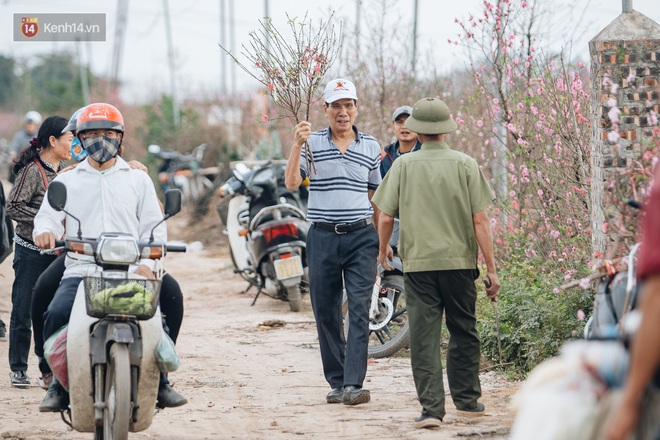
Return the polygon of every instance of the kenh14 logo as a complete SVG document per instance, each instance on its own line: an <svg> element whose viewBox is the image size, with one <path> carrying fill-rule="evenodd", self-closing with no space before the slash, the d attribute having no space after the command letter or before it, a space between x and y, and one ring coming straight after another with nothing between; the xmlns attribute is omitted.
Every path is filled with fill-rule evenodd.
<svg viewBox="0 0 660 440"><path fill-rule="evenodd" d="M38 19L35 17L22 17L21 31L22 35L28 38L32 38L36 36L39 32L39 28Z"/></svg>

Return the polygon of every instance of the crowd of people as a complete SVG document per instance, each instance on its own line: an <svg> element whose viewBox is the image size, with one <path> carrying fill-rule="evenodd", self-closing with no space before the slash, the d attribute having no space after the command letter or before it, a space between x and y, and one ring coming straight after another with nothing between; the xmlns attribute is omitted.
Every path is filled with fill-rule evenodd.
<svg viewBox="0 0 660 440"><path fill-rule="evenodd" d="M479 377L480 341L476 328L476 307L479 252L485 266L486 296L497 302L500 287L487 208L496 198L478 164L471 156L451 148L448 137L458 127L443 100L427 97L395 109L390 122L395 141L382 148L376 138L357 129L358 95L355 85L348 79L336 78L325 86L322 108L328 125L314 130L307 120L297 124L285 174L286 187L293 191L309 178L308 219L311 223L307 243L311 305L316 322L323 373L329 387L327 404L361 405L371 401L371 392L363 387L368 369L369 305L378 265L388 270L393 255L390 241L396 217L400 225L398 251L403 261L406 298L410 328L412 375L422 411L413 426L423 429L440 428L446 414L441 353L441 322L444 316L449 334L446 371L452 403L460 414L471 418L485 414ZM43 202L49 183L56 178L72 190L87 188L70 209L97 233L109 229L133 233L138 239L146 224L155 224L162 216L153 186L139 163L128 164L121 158L124 124L120 111L108 104L97 103L75 113L70 120L55 116L46 117L34 138L41 116L29 111L21 134L16 135L13 164L14 185L7 199L7 215L16 222L13 269L15 273L9 331L9 358L12 386L23 387L31 383L26 371L32 329L44 387L49 390L39 410L58 411L67 406L66 394L43 360L43 341L68 322L73 297L84 273L66 257L47 252L72 226L63 222L64 215ZM657 320L646 317L641 330L640 344L634 345L631 379L625 394L624 407L609 431L610 439L624 439L637 420L642 394L660 360L660 351L640 349L641 343L657 347ZM161 300L171 338L176 341L183 316L183 301L179 284L167 274ZM657 318L657 247L648 246L640 266L649 280L644 307ZM134 203L139 216L129 219L117 213L114 224L106 224L94 212L119 210L101 190L123 195L121 204ZM158 398L160 406L179 406L187 400L169 386L166 376L162 375ZM86 152L76 166L66 168L74 138ZM342 312L343 291L348 299L349 334L344 335ZM134 271L150 279L154 276L151 266L139 265ZM649 216L646 231L657 230L657 216ZM660 207L656 191L649 205ZM137 209L137 198L149 201ZM649 232L647 240L655 240L657 234ZM155 232L165 238L164 227Z"/></svg>

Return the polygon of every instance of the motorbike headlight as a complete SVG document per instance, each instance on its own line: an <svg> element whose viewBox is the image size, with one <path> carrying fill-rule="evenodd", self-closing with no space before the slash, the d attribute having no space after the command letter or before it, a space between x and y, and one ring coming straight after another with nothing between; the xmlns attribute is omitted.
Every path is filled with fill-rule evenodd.
<svg viewBox="0 0 660 440"><path fill-rule="evenodd" d="M132 237L123 237L103 237L100 242L97 249L97 258L100 263L105 264L133 264L139 261L139 252L136 240Z"/></svg>

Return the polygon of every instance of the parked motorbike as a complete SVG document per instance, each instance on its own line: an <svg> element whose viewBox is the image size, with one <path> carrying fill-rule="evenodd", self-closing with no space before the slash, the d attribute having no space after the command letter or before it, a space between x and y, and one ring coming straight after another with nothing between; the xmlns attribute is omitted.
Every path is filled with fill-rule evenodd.
<svg viewBox="0 0 660 440"><path fill-rule="evenodd" d="M584 327L584 340L571 340L562 345L558 355L537 365L527 378L516 395L512 405L517 413L509 438L513 440L528 439L543 433L543 438L554 439L577 438L604 438L605 415L610 417L618 401L618 396L628 377L628 369L631 361L629 349L641 322L641 312L637 307L643 293L640 280L636 276L636 264L640 243L636 243L620 262L610 262L598 267L592 277L599 278L592 314ZM660 385L660 370L656 370L653 381L640 396L639 417L629 438L656 438L660 424L657 417ZM640 209L640 203L629 200L628 205Z"/></svg>
<svg viewBox="0 0 660 440"><path fill-rule="evenodd" d="M177 151L161 149L158 145L153 144L148 147L148 151L163 161L158 170L158 180L164 192L170 189L179 189L182 193L182 206L194 216L200 216L206 214L208 202L215 191L213 179L202 173L202 162L208 144L202 144L194 148L191 153L181 153Z"/></svg>
<svg viewBox="0 0 660 440"><path fill-rule="evenodd" d="M640 244L636 243L627 257L627 270L621 271L615 271L603 277L599 283L595 297L593 312L585 324L584 333L585 339L602 338L613 338L617 336L622 319L632 311L638 299L639 287L635 274L635 259Z"/></svg>
<svg viewBox="0 0 660 440"><path fill-rule="evenodd" d="M137 263L141 258L161 259L168 252L185 252L186 247L154 242L153 237L148 241L139 241L129 234L119 233L103 233L98 239L82 238L79 221L78 237L68 237L56 243L58 249L94 257L96 264L103 270L91 276L83 277L75 298L67 331L66 353L70 403L66 416L62 411L62 420L75 430L82 432L94 432L94 439L126 439L129 432L143 431L150 426L155 412L160 373L155 352L163 334L162 319L159 307L160 280L150 280L128 272L129 265ZM66 203L66 187L58 182L51 182L48 192L48 202L56 211L63 211L73 220L78 220L64 210ZM179 212L181 205L181 193L177 190L166 192L165 215L163 221Z"/></svg>
<svg viewBox="0 0 660 440"><path fill-rule="evenodd" d="M588 319L585 325L584 334L584 339L613 339L622 335L629 336L636 330L640 317L638 313L633 313L638 300L640 288L636 275L636 257L641 243L635 243L625 258L626 264L625 270L619 270L614 264L605 268L607 272L601 279L597 287L592 315ZM641 209L640 203L630 199L628 205L637 209Z"/></svg>
<svg viewBox="0 0 660 440"><path fill-rule="evenodd" d="M410 343L409 327L403 280L403 264L396 250L399 236L398 219L395 219L395 225L390 243L394 253L394 258L390 264L394 269L387 271L379 265L379 272L372 293L369 311L369 324L370 334L368 352L369 358L381 358L391 356L401 350L409 347ZM342 308L344 316L344 333L348 333L349 326L347 297L344 293Z"/></svg>
<svg viewBox="0 0 660 440"><path fill-rule="evenodd" d="M251 285L257 287L257 293L252 304L255 303L261 293L274 298L288 301L291 311L300 311L302 304L302 294L308 292L308 273L306 259L306 240L309 224L306 220L306 188L296 191L289 191L284 185L284 164L268 162L263 166L256 166L250 169L245 166L237 166L233 171L233 176L220 189L220 196L224 199L218 207L219 214L226 226L225 233L229 236L230 249L236 272L242 275Z"/></svg>

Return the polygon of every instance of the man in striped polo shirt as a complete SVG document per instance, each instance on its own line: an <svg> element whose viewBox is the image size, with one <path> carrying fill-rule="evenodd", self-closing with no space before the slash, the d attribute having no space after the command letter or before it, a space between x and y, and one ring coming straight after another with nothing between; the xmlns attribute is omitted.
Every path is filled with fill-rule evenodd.
<svg viewBox="0 0 660 440"><path fill-rule="evenodd" d="M377 260L379 241L376 229L378 211L371 203L371 198L381 181L379 168L381 151L377 140L372 136L359 132L354 123L358 111L356 88L352 82L340 78L329 82L324 91L324 112L330 127L312 133L310 122L302 121L295 128L295 137L286 168L286 187L291 190L297 189L305 178L309 177L308 221L312 222L307 239L307 257L309 269L310 295L316 322L324 374L332 389L326 397L327 402L354 405L370 402L370 392L362 388L366 374L369 331L369 303L377 272ZM348 298L349 333L344 339L341 306L344 287ZM306 148L313 154L313 164L308 165Z"/></svg>

